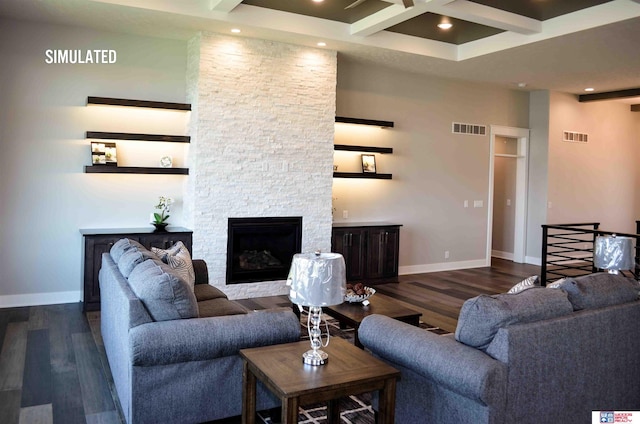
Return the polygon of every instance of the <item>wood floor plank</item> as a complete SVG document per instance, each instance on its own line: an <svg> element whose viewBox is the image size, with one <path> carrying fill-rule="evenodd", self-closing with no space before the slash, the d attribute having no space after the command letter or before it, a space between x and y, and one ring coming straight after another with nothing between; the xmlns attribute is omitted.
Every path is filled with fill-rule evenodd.
<svg viewBox="0 0 640 424"><path fill-rule="evenodd" d="M49 404L40 405L23 408L20 409L20 415L19 424L53 424L52 410L52 406L49 402Z"/></svg>
<svg viewBox="0 0 640 424"><path fill-rule="evenodd" d="M90 332L72 334L72 340L75 354L80 385L85 413L87 415L114 410L116 409L111 397L111 393L104 375L99 356L93 337Z"/></svg>
<svg viewBox="0 0 640 424"><path fill-rule="evenodd" d="M125 424L116 411L107 411L101 413L91 414L86 416L86 424Z"/></svg>
<svg viewBox="0 0 640 424"><path fill-rule="evenodd" d="M12 322L7 325L2 351L0 353L0 390L18 390L22 389L22 384L26 350L28 321Z"/></svg>
<svg viewBox="0 0 640 424"><path fill-rule="evenodd" d="M30 307L29 309L28 330L34 330L47 329L49 320L48 317L48 306L42 306L40 307Z"/></svg>
<svg viewBox="0 0 640 424"><path fill-rule="evenodd" d="M21 307L19 308L8 308L2 309L2 314L0 314L0 350L2 347L5 337L6 330L9 323L18 322L24 322L28 321L29 317L29 307Z"/></svg>
<svg viewBox="0 0 640 424"><path fill-rule="evenodd" d="M0 423L7 424L19 424L21 390L2 390L0 393Z"/></svg>
<svg viewBox="0 0 640 424"><path fill-rule="evenodd" d="M61 373L52 372L52 391L53 419L55 423L74 424L86 424L85 415L82 397L83 397L77 372L74 370Z"/></svg>
<svg viewBox="0 0 640 424"><path fill-rule="evenodd" d="M77 326L71 323L76 318L70 319L71 311L69 308L64 308L54 304L48 311L49 321L51 368L53 373L77 372L75 356L73 349L72 337L73 331Z"/></svg>
<svg viewBox="0 0 640 424"><path fill-rule="evenodd" d="M21 405L23 408L38 405L47 404L51 404L51 371L49 341L49 332L46 328L41 330L28 331L24 370L23 376Z"/></svg>

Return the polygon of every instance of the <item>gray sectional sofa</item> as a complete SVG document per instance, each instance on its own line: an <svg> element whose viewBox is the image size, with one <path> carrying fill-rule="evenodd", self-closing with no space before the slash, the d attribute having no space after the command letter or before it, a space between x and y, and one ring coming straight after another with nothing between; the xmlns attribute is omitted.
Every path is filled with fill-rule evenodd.
<svg viewBox="0 0 640 424"><path fill-rule="evenodd" d="M242 361L238 354L239 349L298 341L300 336L300 323L291 309L271 311L247 311L239 304L230 300L220 291L209 285L205 261L194 260L195 284L192 288L175 274L174 270L136 242L124 239L115 244L110 253L103 254L99 278L101 294L101 331L107 356L124 416L128 424L157 423L198 423L240 415L242 404ZM266 410L280 405L278 399L259 385L257 410Z"/></svg>
<svg viewBox="0 0 640 424"><path fill-rule="evenodd" d="M509 424L546 423L580 424L592 422L592 411L619 411L640 410L640 305L637 282L623 277L600 273L574 279L569 278L558 284L558 288L533 287L519 293L476 297L463 304L455 334L440 336L380 315L372 315L364 319L359 329L359 339L367 349L401 371L401 378L397 385L396 423Z"/></svg>

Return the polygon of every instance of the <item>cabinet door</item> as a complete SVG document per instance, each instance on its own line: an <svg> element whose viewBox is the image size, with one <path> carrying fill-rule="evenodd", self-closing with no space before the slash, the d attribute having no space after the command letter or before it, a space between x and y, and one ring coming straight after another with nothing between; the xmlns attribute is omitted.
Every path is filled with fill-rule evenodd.
<svg viewBox="0 0 640 424"><path fill-rule="evenodd" d="M156 233L141 235L139 238L140 243L148 249L155 247L162 249L166 249L170 247L178 241L182 241L191 254L192 237L191 233L168 233Z"/></svg>
<svg viewBox="0 0 640 424"><path fill-rule="evenodd" d="M100 293L98 276L101 266L102 258L102 254L110 251L111 247L124 236L120 235L98 235L96 236L85 236L84 282L83 287L84 291L83 295L84 307L84 311L93 310L98 310L100 307ZM129 237L135 240L138 240L134 237Z"/></svg>
<svg viewBox="0 0 640 424"><path fill-rule="evenodd" d="M365 236L365 231L357 229L343 228L332 230L332 251L343 255L346 267L347 281L361 280L364 276L365 262L364 254Z"/></svg>
<svg viewBox="0 0 640 424"><path fill-rule="evenodd" d="M399 237L399 229L395 228L381 227L369 228L367 256L368 263L366 277L374 279L379 278L387 278L397 276L398 270Z"/></svg>

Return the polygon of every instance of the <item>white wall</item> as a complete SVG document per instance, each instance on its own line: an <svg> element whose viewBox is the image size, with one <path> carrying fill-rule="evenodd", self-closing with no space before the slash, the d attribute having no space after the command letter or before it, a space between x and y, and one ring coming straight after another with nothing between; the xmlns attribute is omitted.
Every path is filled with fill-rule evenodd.
<svg viewBox="0 0 640 424"><path fill-rule="evenodd" d="M631 112L628 104L610 101L580 103L575 95L545 91L536 91L531 94L531 142L530 161L527 257L533 262L540 262L542 237L541 225L586 222L600 222L602 230L636 233L635 220L640 219L640 205L638 201L640 180L637 163L640 158L638 139L640 135L640 114ZM589 134L589 143L570 143L562 141L564 130Z"/></svg>
<svg viewBox="0 0 640 424"><path fill-rule="evenodd" d="M549 152L549 179L548 200L553 205L548 210L547 222L551 224L578 222L601 222L600 228L604 230L635 233L635 220L640 218L635 199L640 188L636 184L640 154L638 143L640 135L637 131L638 114L631 112L628 104L613 101L580 103L575 95L552 92L550 99ZM589 134L589 143L571 143L562 141L562 131L574 131Z"/></svg>
<svg viewBox="0 0 640 424"><path fill-rule="evenodd" d="M81 299L82 239L78 229L102 227L146 227L159 195L171 195L181 202L185 176L84 174L83 167L90 164L89 140L85 140L85 130L185 134L188 114L155 112L85 106L88 96L98 96L180 102L185 102L186 43L60 26L0 21L0 111L0 243L3 247L0 257L0 307L77 301ZM175 154L178 166L185 153L163 143L127 142L119 145L119 158L124 165L154 165L164 153ZM117 62L113 64L45 64L46 49L112 49L117 51ZM184 225L180 202L172 213L171 224Z"/></svg>
<svg viewBox="0 0 640 424"><path fill-rule="evenodd" d="M378 172L393 174L393 180L334 179L336 220L344 221L342 211L348 209L349 221L384 220L402 224L400 240L400 273L422 272L450 268L477 266L484 264L486 254L488 185L490 140L487 130L487 136L455 135L451 133L451 121L478 124L528 128L528 93L482 85L421 76L347 62L339 57L338 70L337 115L394 121L396 128L384 130L376 129L336 133L336 143L393 147L394 155L377 155ZM335 155L340 170L348 171L357 164L358 157L345 158ZM483 201L483 208L472 208L474 199ZM449 251L451 257L445 261L444 251ZM470 208L464 208L464 200L469 200Z"/></svg>

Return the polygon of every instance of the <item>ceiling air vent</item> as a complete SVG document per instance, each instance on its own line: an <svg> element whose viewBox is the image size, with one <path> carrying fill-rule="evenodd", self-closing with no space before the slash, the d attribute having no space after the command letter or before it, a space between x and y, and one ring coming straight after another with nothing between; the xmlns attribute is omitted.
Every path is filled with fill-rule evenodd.
<svg viewBox="0 0 640 424"><path fill-rule="evenodd" d="M588 134L571 131L563 131L563 141L567 142L580 143L587 143L588 141Z"/></svg>
<svg viewBox="0 0 640 424"><path fill-rule="evenodd" d="M484 125L471 124L454 122L452 124L452 132L456 134L460 134L477 135L482 136L486 135L486 126Z"/></svg>

